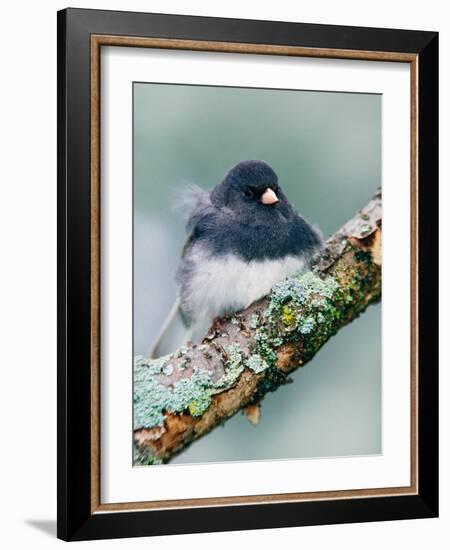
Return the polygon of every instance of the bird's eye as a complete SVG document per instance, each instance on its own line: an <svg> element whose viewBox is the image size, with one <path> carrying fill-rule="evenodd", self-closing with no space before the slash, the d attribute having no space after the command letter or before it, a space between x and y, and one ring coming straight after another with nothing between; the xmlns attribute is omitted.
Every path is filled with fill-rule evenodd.
<svg viewBox="0 0 450 550"><path fill-rule="evenodd" d="M253 192L250 190L248 189L244 191L244 195L248 198L251 198L253 196Z"/></svg>

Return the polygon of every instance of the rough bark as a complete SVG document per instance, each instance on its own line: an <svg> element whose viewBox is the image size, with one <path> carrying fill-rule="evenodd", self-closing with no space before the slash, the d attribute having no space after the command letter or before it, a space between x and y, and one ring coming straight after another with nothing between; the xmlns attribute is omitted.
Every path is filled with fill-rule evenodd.
<svg viewBox="0 0 450 550"><path fill-rule="evenodd" d="M134 424L135 464L152 464L165 462L193 441L223 422L241 409L258 403L266 392L274 390L285 381L288 374L311 359L330 337L365 310L368 305L380 299L381 293L381 191L377 191L369 203L328 240L324 252L316 261L313 270L276 284L270 295L253 304L246 310L220 320L213 325L201 344L192 343L170 355L155 361L136 356L134 378Z"/></svg>

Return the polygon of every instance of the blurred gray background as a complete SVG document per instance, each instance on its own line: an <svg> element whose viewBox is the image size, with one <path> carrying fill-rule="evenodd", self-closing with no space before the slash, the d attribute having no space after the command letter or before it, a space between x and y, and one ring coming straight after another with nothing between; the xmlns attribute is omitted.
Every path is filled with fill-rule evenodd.
<svg viewBox="0 0 450 550"><path fill-rule="evenodd" d="M367 202L381 181L381 95L134 83L134 354L146 355L176 296L174 276L185 237L184 222L172 206L185 183L192 182L208 189L215 185L229 168L241 160L260 159L269 163L278 174L280 183L291 201L306 219L317 224L327 237ZM373 454L381 453L381 305L373 305L358 319L331 339L312 361L292 375L293 382L266 396L262 402L260 424L254 428L241 412L192 445L173 460L170 464Z"/></svg>

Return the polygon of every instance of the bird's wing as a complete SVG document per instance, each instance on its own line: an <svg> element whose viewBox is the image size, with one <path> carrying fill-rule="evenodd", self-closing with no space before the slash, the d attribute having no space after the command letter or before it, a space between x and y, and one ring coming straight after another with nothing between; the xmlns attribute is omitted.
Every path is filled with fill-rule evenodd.
<svg viewBox="0 0 450 550"><path fill-rule="evenodd" d="M178 297L172 307L166 319L163 324L154 344L151 349L149 354L150 358L156 358L161 357L175 351L183 345L186 344L190 337L191 330L187 324L182 314L180 307L180 300Z"/></svg>

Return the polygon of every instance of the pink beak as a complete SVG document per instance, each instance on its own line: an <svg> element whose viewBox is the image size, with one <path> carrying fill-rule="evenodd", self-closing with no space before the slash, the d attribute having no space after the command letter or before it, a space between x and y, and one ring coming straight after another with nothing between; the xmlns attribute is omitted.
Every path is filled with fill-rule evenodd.
<svg viewBox="0 0 450 550"><path fill-rule="evenodd" d="M279 200L277 196L274 191L270 188L267 188L261 197L261 202L266 205L271 205L277 203Z"/></svg>

